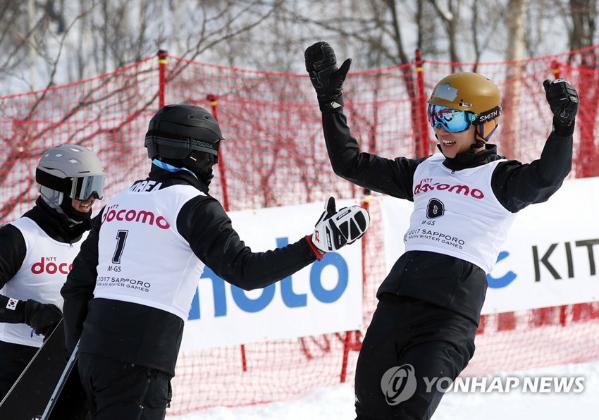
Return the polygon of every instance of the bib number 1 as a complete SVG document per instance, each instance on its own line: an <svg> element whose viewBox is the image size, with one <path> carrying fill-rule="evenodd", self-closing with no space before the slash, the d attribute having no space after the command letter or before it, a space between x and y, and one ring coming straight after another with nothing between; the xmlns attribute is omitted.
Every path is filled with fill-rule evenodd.
<svg viewBox="0 0 599 420"><path fill-rule="evenodd" d="M126 230L119 230L116 237L117 241L116 248L112 258L112 263L115 264L120 264L122 255L125 245L128 233L128 231Z"/></svg>

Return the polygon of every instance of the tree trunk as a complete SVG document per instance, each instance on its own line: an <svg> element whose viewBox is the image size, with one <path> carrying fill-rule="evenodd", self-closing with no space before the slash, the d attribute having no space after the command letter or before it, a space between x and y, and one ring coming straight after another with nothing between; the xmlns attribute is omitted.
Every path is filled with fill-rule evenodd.
<svg viewBox="0 0 599 420"><path fill-rule="evenodd" d="M577 85L580 97L580 107L576 125L579 127L580 139L576 161L576 177L599 176L599 167L596 135L597 129L596 125L599 102L599 76L597 71L598 67L596 49L592 49L580 52L580 67L578 73L578 81ZM571 30L569 36L571 50L592 47L595 34L595 25L597 14L597 3L593 0L570 0L570 11L572 22Z"/></svg>
<svg viewBox="0 0 599 420"><path fill-rule="evenodd" d="M518 143L517 139L520 127L520 120L518 112L522 85L522 78L525 74L524 64L518 61L524 59L525 43L524 30L525 14L528 4L528 0L510 0L506 9L511 12L507 14L506 23L508 34L508 43L505 58L509 63L506 67L506 71L502 105L503 109L503 118L501 143L502 149L502 153L508 158L514 158L519 156Z"/></svg>

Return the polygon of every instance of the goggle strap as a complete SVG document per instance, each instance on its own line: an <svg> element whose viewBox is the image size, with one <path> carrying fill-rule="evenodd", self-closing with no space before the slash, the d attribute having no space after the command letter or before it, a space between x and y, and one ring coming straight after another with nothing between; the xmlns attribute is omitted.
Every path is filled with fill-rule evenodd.
<svg viewBox="0 0 599 420"><path fill-rule="evenodd" d="M496 106L498 107L495 107L490 110L478 114L474 114L475 118L471 121L475 125L480 125L485 123L486 122L496 118L500 116L502 110L500 106Z"/></svg>
<svg viewBox="0 0 599 420"><path fill-rule="evenodd" d="M36 168L36 182L51 189L65 193L70 193L72 184L71 178L61 178Z"/></svg>

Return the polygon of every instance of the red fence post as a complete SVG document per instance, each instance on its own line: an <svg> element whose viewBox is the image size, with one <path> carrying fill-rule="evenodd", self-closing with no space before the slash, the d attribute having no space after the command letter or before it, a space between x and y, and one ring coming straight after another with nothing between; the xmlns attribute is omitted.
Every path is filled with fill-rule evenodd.
<svg viewBox="0 0 599 420"><path fill-rule="evenodd" d="M348 356L350 349L351 337L352 333L351 331L347 331L344 338L343 342L343 346L342 363L340 375L340 383L345 383L347 374L347 368Z"/></svg>
<svg viewBox="0 0 599 420"><path fill-rule="evenodd" d="M229 206L228 191L226 179L226 174L224 160L223 152L222 148L219 148L219 154L218 165L219 173L221 180L223 199L223 206L226 212L230 210ZM218 97L213 94L208 94L206 98L209 102L213 116L218 122Z"/></svg>
<svg viewBox="0 0 599 420"><path fill-rule="evenodd" d="M344 383L346 381L347 371L348 355L350 350L354 350L358 351L360 347L359 338L360 331L346 331L343 343L343 350L340 377L340 383ZM366 284L367 276L366 262L367 260L367 238L368 234L365 234L361 240L362 275L362 283L364 288ZM372 197L369 193L361 202L361 207L368 211ZM352 336L355 336L355 342L352 342Z"/></svg>
<svg viewBox="0 0 599 420"><path fill-rule="evenodd" d="M554 60L551 63L551 70L555 79L556 79L560 78L561 72L560 64L558 61Z"/></svg>
<svg viewBox="0 0 599 420"><path fill-rule="evenodd" d="M157 54L159 66L159 92L158 90L159 108L164 107L165 103L166 74L166 69L168 52L165 50L159 50Z"/></svg>
<svg viewBox="0 0 599 420"><path fill-rule="evenodd" d="M227 212L230 210L229 205L228 193L226 179L226 173L225 169L223 152L222 148L219 148L218 165L219 173L221 181L222 190L223 198L223 207ZM212 114L215 119L218 123L218 97L213 94L209 94L205 97L209 102L211 109ZM245 344L240 346L242 369L245 373L247 370L247 360L245 348Z"/></svg>
<svg viewBox="0 0 599 420"><path fill-rule="evenodd" d="M367 259L367 243L368 233L365 233L361 240L361 247L362 269L362 281L363 287L366 285L367 275L366 263ZM372 199L372 195L368 194L363 199L361 203L362 208L369 212L370 203Z"/></svg>
<svg viewBox="0 0 599 420"><path fill-rule="evenodd" d="M343 341L343 348L340 378L340 383L344 383L346 381L347 371L348 355L350 350L359 351L360 347L359 336L361 332L357 331L346 331ZM367 270L366 265L367 255L366 251L367 247L367 233L362 237L361 244L362 272L362 281L363 287L365 287L367 278L366 277ZM361 203L361 207L368 211L372 197L369 193L363 199ZM353 335L355 338L355 342L351 340Z"/></svg>
<svg viewBox="0 0 599 420"><path fill-rule="evenodd" d="M597 52L586 51L577 53L580 55L580 64L578 64L576 73L578 77L577 82L580 100L579 111L577 117L577 128L579 135L579 144L576 159L576 177L590 177L599 175L599 167L597 163L599 157L597 144L597 127L596 123L599 109L599 92L596 87L599 85L599 76L597 62Z"/></svg>
<svg viewBox="0 0 599 420"><path fill-rule="evenodd" d="M420 49L416 49L415 54L415 68L417 80L417 91L418 125L418 136L416 150L416 157L423 157L428 156L430 148L428 132L427 109L427 100L424 83L424 63Z"/></svg>

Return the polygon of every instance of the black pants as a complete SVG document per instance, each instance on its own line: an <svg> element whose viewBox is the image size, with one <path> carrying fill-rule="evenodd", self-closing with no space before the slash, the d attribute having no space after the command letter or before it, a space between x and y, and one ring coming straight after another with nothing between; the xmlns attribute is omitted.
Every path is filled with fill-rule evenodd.
<svg viewBox="0 0 599 420"><path fill-rule="evenodd" d="M81 353L79 357L78 368L82 384L92 411L92 419L97 420L161 420L165 418L167 408L171 398L170 375L164 372L142 366L106 358L94 354Z"/></svg>
<svg viewBox="0 0 599 420"><path fill-rule="evenodd" d="M357 363L355 384L357 420L391 419L414 420L425 420L431 418L443 395L442 389L446 388L448 379L444 379L439 388L433 378L448 378L453 381L466 366L474 353L474 339L477 325L471 320L444 308L411 298L382 294L380 300L364 339Z"/></svg>
<svg viewBox="0 0 599 420"><path fill-rule="evenodd" d="M27 365L31 360L38 350L38 348L34 347L10 343L0 341L0 401L3 399Z"/></svg>

